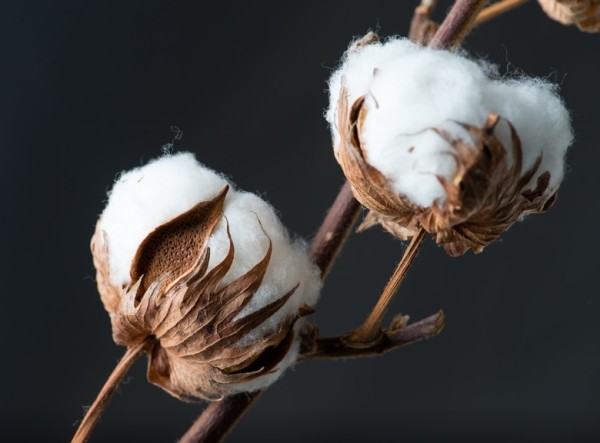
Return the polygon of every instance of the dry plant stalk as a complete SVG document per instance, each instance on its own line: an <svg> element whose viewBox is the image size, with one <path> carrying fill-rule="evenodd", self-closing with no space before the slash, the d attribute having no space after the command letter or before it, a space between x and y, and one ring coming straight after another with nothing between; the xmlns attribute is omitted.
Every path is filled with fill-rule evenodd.
<svg viewBox="0 0 600 443"><path fill-rule="evenodd" d="M430 18L437 5L437 0L422 0L421 4L416 7L410 25L409 38L414 42L427 47L440 25ZM530 0L501 0L481 9L472 22L472 27L478 26L510 11L515 8L524 4ZM459 39L465 38L466 32ZM455 45L461 44L458 40Z"/></svg>
<svg viewBox="0 0 600 443"><path fill-rule="evenodd" d="M427 46L436 49L448 49L459 46L472 28L475 20L479 13L485 6L487 0L456 0L443 22Z"/></svg>
<svg viewBox="0 0 600 443"><path fill-rule="evenodd" d="M382 330L381 325L388 308L406 275L418 253L422 245L425 238L425 231L422 229L418 229L407 248L390 279L373 309L361 327L346 336L345 340L348 345L362 348L370 346L381 339L390 332ZM400 329L408 320L408 316L400 325L396 322L391 322Z"/></svg>

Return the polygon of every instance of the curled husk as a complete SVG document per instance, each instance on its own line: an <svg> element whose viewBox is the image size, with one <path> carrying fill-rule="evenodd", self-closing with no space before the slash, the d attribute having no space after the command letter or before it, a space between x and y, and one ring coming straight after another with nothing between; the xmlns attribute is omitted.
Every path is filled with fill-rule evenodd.
<svg viewBox="0 0 600 443"><path fill-rule="evenodd" d="M97 282L102 301L111 318L114 342L128 347L148 340L148 380L178 398L185 400L196 398L215 400L232 393L245 390L244 384L274 373L286 358L294 342L296 333L294 326L300 317L313 311L305 306L284 318L274 329L258 335L250 333L281 308L296 290L297 285L271 303L244 316L240 316L241 311L249 304L262 282L271 258L271 241L260 260L248 272L227 284L221 283L234 261L235 249L228 229L229 249L224 259L209 270L210 249L207 245L210 237L223 217L223 207L229 186L225 186L214 199L199 203L184 213L158 227L146 237L139 247L131 265L131 283L121 288L110 282L109 247L106 234L97 226L91 245L97 276Z"/></svg>
<svg viewBox="0 0 600 443"><path fill-rule="evenodd" d="M411 237L421 228L433 235L437 243L442 246L449 255L458 256L471 249L477 254L495 240L515 222L527 214L547 210L554 200L556 190L549 190L550 172L541 172L532 188L527 185L537 173L541 163L541 154L528 170L522 171L523 155L520 140L514 127L507 120L512 140L512 160L494 132L502 117L490 113L484 126L480 127L459 123L472 137L473 142L454 137L443 129L431 128L425 130L434 131L449 144L457 167L453 177L436 176L448 196L443 202L426 207L416 205L404 196L394 191L390 182L379 170L370 164L361 139L364 121L369 110L364 95L350 105L347 100L348 95L342 86L338 103L337 126L340 137L339 147L335 151L336 157L352 187L355 197L370 210L358 230L363 230L377 224L402 240Z"/></svg>
<svg viewBox="0 0 600 443"><path fill-rule="evenodd" d="M541 7L548 16L564 25L571 25L575 24L581 31L593 33L600 32L600 0L538 0Z"/></svg>

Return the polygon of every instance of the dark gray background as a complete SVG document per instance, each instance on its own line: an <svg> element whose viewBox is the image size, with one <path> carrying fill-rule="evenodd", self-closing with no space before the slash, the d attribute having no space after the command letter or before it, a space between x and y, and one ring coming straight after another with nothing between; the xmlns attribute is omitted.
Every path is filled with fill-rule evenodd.
<svg viewBox="0 0 600 443"><path fill-rule="evenodd" d="M240 187L262 193L280 212L282 219L294 231L310 239L344 179L331 153L328 128L321 114L326 106L325 82L352 37L376 28L383 35L406 34L414 1L261 2L139 1L58 1L48 2L3 1L0 7L0 150L2 297L1 427L4 441L67 441L86 404L90 404L123 351L112 342L109 321L96 292L88 240L115 174L155 156L172 139L171 124L185 132L174 148L194 151L202 162L231 176ZM345 362L309 362L290 372L267 392L233 432L229 441L299 442L312 441L600 441L599 404L600 385L598 268L599 116L599 36L583 34L548 20L534 2L475 31L465 45L469 51L499 64L504 73L509 63L528 73L558 80L574 120L577 141L568 154L568 171L557 202L550 212L514 226L503 238L480 255L451 259L429 240L417 260L392 308L417 318L445 309L448 325L440 337L379 358ZM338 334L360 324L401 254L403 244L377 229L351 238L325 286L315 319L324 334ZM109 408L91 441L175 441L199 413L203 405L183 404L145 381L145 362L139 361ZM439 15L450 3L442 0Z"/></svg>

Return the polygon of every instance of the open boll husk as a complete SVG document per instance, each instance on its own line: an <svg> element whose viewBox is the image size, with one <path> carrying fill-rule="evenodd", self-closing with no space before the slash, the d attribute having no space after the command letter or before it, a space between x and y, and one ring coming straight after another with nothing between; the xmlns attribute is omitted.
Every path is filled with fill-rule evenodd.
<svg viewBox="0 0 600 443"><path fill-rule="evenodd" d="M318 273L309 262L303 250L274 243L259 219L266 203L249 215L259 229L250 234L263 238L266 248L256 251L236 248L225 213L237 202L228 196L237 192L226 185L212 199L199 202L186 211L156 227L140 244L131 262L130 282L121 286L111 281L111 241L100 219L91 244L101 299L111 319L114 340L118 345L131 346L148 341L148 380L180 399L187 400L196 398L215 400L234 393L261 389L272 382L295 361L299 346L299 333L304 325L300 318L314 311L297 297L304 297L307 304L314 304L320 286ZM270 270L274 266L306 267L305 281L291 280L285 291L265 295L265 291L273 291L278 285L269 283L270 275L286 269ZM218 228L225 231L224 256L216 263L210 261ZM227 277L242 255L251 253L254 264L235 278ZM283 256L289 263L273 263L274 245L280 250L290 247L293 252ZM258 292L267 299L257 303ZM297 274L290 272L291 278L297 278Z"/></svg>

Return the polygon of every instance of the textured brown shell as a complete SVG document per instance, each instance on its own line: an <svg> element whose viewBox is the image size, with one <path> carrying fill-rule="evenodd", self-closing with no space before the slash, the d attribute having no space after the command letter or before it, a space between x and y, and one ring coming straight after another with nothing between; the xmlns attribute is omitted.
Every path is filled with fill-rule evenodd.
<svg viewBox="0 0 600 443"><path fill-rule="evenodd" d="M448 196L442 206L420 207L413 204L404 196L396 193L382 173L368 163L361 141L362 126L368 111L363 97L356 100L350 109L347 100L347 93L342 86L339 98L337 123L340 136L340 144L336 152L336 157L352 187L355 197L370 210L358 230L363 230L375 224L379 224L394 235L402 239L410 238L420 226L433 235L437 243L453 256L463 255L469 248L478 253L496 239L516 221L527 214L546 210L553 198L547 191L551 175L547 171L539 175L535 189L524 189L538 171L541 160L541 156L529 170L522 172L522 152L520 140L513 126L508 122L512 136L512 164L508 161L506 149L494 135L494 129L501 117L491 113L483 129L461 123L477 142L471 146L443 131L433 128L453 149L452 155L457 163L457 171L452 180L438 177Z"/></svg>
<svg viewBox="0 0 600 443"><path fill-rule="evenodd" d="M210 249L205 245L222 217L222 210L227 190L227 186L211 201L203 202L181 215L154 230L141 244L133 261L131 272L133 284L116 294L113 287L107 284L107 244L101 250L98 239L102 232L97 231L92 242L98 275L98 286L104 303L111 314L114 341L119 345L130 346L150 338L154 344L149 351L148 380L180 399L218 399L233 391L230 386L249 381L273 371L286 355L294 340L293 325L300 316L310 312L304 310L283 320L275 329L258 338L248 340L248 334L277 312L293 294L297 286L266 306L238 319L239 314L252 299L261 284L271 257L271 242L260 261L245 274L227 285L222 284L222 279L228 272L233 262L235 252L228 228L229 250L225 258L208 272Z"/></svg>
<svg viewBox="0 0 600 443"><path fill-rule="evenodd" d="M593 33L600 32L600 0L538 0L541 7L548 16L564 25L571 25L575 24L582 31Z"/></svg>

